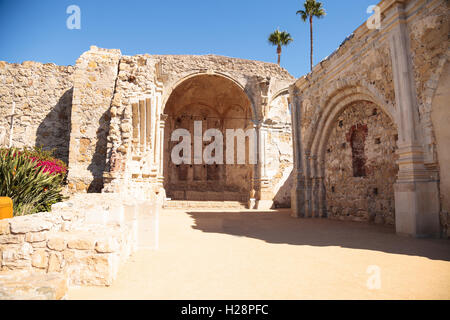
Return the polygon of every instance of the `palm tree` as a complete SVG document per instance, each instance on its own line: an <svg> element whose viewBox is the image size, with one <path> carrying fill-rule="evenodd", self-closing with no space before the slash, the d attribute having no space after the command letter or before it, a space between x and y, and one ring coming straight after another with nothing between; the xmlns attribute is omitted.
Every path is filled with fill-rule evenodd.
<svg viewBox="0 0 450 320"><path fill-rule="evenodd" d="M268 39L269 43L277 47L278 61L278 65L280 65L281 58L282 46L286 46L293 41L293 40L290 34L284 31L280 32L278 29L271 34L270 35Z"/></svg>
<svg viewBox="0 0 450 320"><path fill-rule="evenodd" d="M311 70L312 72L313 66L313 17L321 18L325 16L327 14L326 13L323 7L322 3L315 0L306 0L304 4L304 10L298 10L296 14L300 14L302 19L305 23L309 18L310 26L310 37L311 45L310 43L311 51L310 60Z"/></svg>

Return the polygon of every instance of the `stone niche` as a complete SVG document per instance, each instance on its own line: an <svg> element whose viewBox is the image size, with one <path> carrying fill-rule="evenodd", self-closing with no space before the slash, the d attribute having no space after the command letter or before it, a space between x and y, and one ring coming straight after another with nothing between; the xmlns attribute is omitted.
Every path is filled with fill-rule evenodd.
<svg viewBox="0 0 450 320"><path fill-rule="evenodd" d="M245 164L237 164L237 153L234 154L235 164L226 164L226 158L227 148L226 129L241 129L245 131L253 128L251 105L247 95L233 81L217 75L200 75L186 80L173 91L166 104L164 112L167 116L165 131L164 165L165 185L166 192L170 198L179 200L248 201L253 175L252 166L249 162L249 139L246 139L245 147L246 159ZM202 147L202 154L205 149L212 141L207 141L194 135L194 122L201 123L202 135L209 129L217 129L222 133L224 146L222 159L225 164L206 164L203 158L200 163L194 160L194 150L195 140L199 139L197 145ZM174 164L171 160L171 152L180 141L171 141L171 133L178 129L185 129L189 131L191 138L191 152L190 163Z"/></svg>
<svg viewBox="0 0 450 320"><path fill-rule="evenodd" d="M394 191L393 186L396 180L398 168L396 164L396 149L397 131L391 119L373 103L366 101L359 101L348 106L337 118L331 132L326 149L325 180L327 207L330 218L342 220L363 221L370 221L381 224L385 223L393 225L395 221Z"/></svg>

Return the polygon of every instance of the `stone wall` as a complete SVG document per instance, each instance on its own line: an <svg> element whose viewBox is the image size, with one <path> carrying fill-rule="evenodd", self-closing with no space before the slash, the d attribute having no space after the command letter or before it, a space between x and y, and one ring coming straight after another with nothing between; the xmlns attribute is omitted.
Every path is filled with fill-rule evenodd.
<svg viewBox="0 0 450 320"><path fill-rule="evenodd" d="M396 141L397 131L389 117L372 103L365 101L360 101L351 105L342 112L335 122L327 144L325 174L325 184L327 199L327 208L330 218L342 220L363 221L372 221L378 223L386 223L391 225L395 224L394 190L393 188L398 170L396 163ZM359 128L363 129L362 154L361 165L362 172L356 172L355 167L358 163L355 159L355 147L354 134Z"/></svg>
<svg viewBox="0 0 450 320"><path fill-rule="evenodd" d="M75 192L100 192L103 187L103 174L105 170L107 154L107 140L110 124L110 109L115 87L118 70L119 60L121 55L120 50L109 50L92 47L90 51L84 53L77 61L73 77L74 85L72 107L70 142L69 167L68 181L70 190Z"/></svg>
<svg viewBox="0 0 450 320"><path fill-rule="evenodd" d="M104 195L80 195L75 196L69 201L53 205L51 212L16 217L0 221L0 268L1 274L6 274L19 270L27 270L32 273L58 273L67 278L69 286L76 285L111 285L117 274L119 267L138 247L137 228L138 211L129 199L125 203L120 196L114 194Z"/></svg>
<svg viewBox="0 0 450 320"><path fill-rule="evenodd" d="M364 101L372 103L392 120L392 130L388 128L386 134L393 136L395 130L398 138L396 158L386 152L379 161L389 164L389 172L393 171L395 158L400 168L394 184L395 204L395 223L398 233L414 235L439 235L439 213L445 205L438 192L439 167L437 151L442 140L436 140L436 129L441 137L447 135L431 122L432 102L449 54L448 41L449 24L448 17L448 0L383 0L378 4L381 9L381 29L368 29L364 23L348 37L335 52L315 66L312 72L298 80L290 89L293 113L294 140L295 166L294 170L293 207L295 216L334 216L337 212L329 212L336 199L330 196L326 181L337 174L338 165L330 166L330 162L337 162L348 157L348 145L339 151L327 153L327 146L332 146L335 138L342 140L342 136L331 133L341 114L355 102ZM392 212L392 194L386 200L385 213ZM389 150L392 146L381 137L381 149ZM386 129L382 120L371 125L382 130ZM392 215L388 214L384 222L392 223ZM365 122L364 118L355 118L353 122ZM341 195L344 202L353 196ZM353 213L354 218L360 219L359 214ZM394 179L388 179L392 185Z"/></svg>
<svg viewBox="0 0 450 320"><path fill-rule="evenodd" d="M164 200L163 180L164 144L165 108L170 96L180 84L197 75L216 75L235 83L251 103L250 119L256 124L274 132L269 143L277 143L278 131L283 132L282 140L289 144L288 135L290 124L283 120L279 123L279 116L288 109L287 87L295 80L287 71L274 64L212 55L200 56L170 56L150 55L122 56L120 50L102 49L92 46L90 50L82 54L74 67L61 67L51 64L45 65L27 61L20 65L0 62L0 143L5 145L9 139L9 127L12 102L16 101L16 112L13 145L17 147L43 145L45 149L55 149L56 156L69 163L68 192L118 192L132 195L138 193L145 199L155 193ZM275 154L268 144L265 148L272 161L270 167L272 187L261 174L263 166L259 166L254 173L258 180L265 179L266 196L272 199L285 184L288 177L289 163L283 164L279 171L276 167L290 157L284 144L281 153ZM277 202L287 202L288 194L282 191ZM248 174L246 180L253 180Z"/></svg>
<svg viewBox="0 0 450 320"><path fill-rule="evenodd" d="M53 64L44 64L27 61L20 64L9 64L0 60L0 145L9 145L12 106L15 101L15 111L13 133L13 146L22 147L42 146L47 150L55 149L55 156L67 163L69 152L69 137L71 128L70 124L73 88L73 66L57 66Z"/></svg>

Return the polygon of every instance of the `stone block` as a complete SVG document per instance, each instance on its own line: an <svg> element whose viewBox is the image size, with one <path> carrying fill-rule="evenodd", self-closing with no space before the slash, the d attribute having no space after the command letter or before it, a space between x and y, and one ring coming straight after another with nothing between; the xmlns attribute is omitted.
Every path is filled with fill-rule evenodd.
<svg viewBox="0 0 450 320"><path fill-rule="evenodd" d="M6 235L10 233L10 224L9 220L0 220L0 235Z"/></svg>
<svg viewBox="0 0 450 320"><path fill-rule="evenodd" d="M72 249L83 250L92 250L95 248L95 244L96 242L94 238L85 236L82 236L69 240L67 244L68 248Z"/></svg>
<svg viewBox="0 0 450 320"><path fill-rule="evenodd" d="M62 257L60 254L55 253L51 252L48 261L48 267L47 272L57 272L61 271Z"/></svg>
<svg viewBox="0 0 450 320"><path fill-rule="evenodd" d="M12 218L10 222L11 229L11 233L16 234L26 233L31 232L38 232L46 230L50 230L53 225L52 223L38 218L34 218L32 214L31 216L25 216Z"/></svg>
<svg viewBox="0 0 450 320"><path fill-rule="evenodd" d="M66 242L64 238L62 237L53 237L47 240L47 247L50 249L58 251L63 251L66 247Z"/></svg>
<svg viewBox="0 0 450 320"><path fill-rule="evenodd" d="M118 251L120 247L118 242L116 238L108 237L110 238L100 240L96 242L95 249L98 253L110 253Z"/></svg>
<svg viewBox="0 0 450 320"><path fill-rule="evenodd" d="M31 260L32 266L38 268L43 269L47 268L48 264L48 253L43 249L39 249L34 252L31 258Z"/></svg>
<svg viewBox="0 0 450 320"><path fill-rule="evenodd" d="M25 240L25 235L20 234L16 235L8 234L9 235L4 235L0 236L0 244L19 244L24 242Z"/></svg>
<svg viewBox="0 0 450 320"><path fill-rule="evenodd" d="M41 242L46 240L48 232L44 231L45 232L31 232L27 233L25 237L25 241L34 243L35 242Z"/></svg>
<svg viewBox="0 0 450 320"><path fill-rule="evenodd" d="M64 275L52 273L51 274L35 273L31 274L25 271L14 271L11 272L0 274L0 300L59 300L65 298L68 288L67 278Z"/></svg>

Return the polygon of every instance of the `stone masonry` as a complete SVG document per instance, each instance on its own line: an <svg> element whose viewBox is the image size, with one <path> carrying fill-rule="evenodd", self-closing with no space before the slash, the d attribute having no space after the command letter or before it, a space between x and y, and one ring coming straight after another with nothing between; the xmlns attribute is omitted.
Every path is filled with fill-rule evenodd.
<svg viewBox="0 0 450 320"><path fill-rule="evenodd" d="M293 118L294 156L294 187L292 191L293 215L299 217L336 217L357 220L373 220L395 225L398 233L415 236L437 236L448 231L448 195L449 181L447 173L450 169L445 137L449 137L448 114L448 101L449 82L444 70L448 70L449 44L449 2L442 0L384 0L379 3L382 17L380 29L370 29L364 24L354 31L335 52L314 67L312 72L296 81L290 88ZM356 143L352 144L350 135L355 135ZM355 153L358 159L351 159Z"/></svg>

